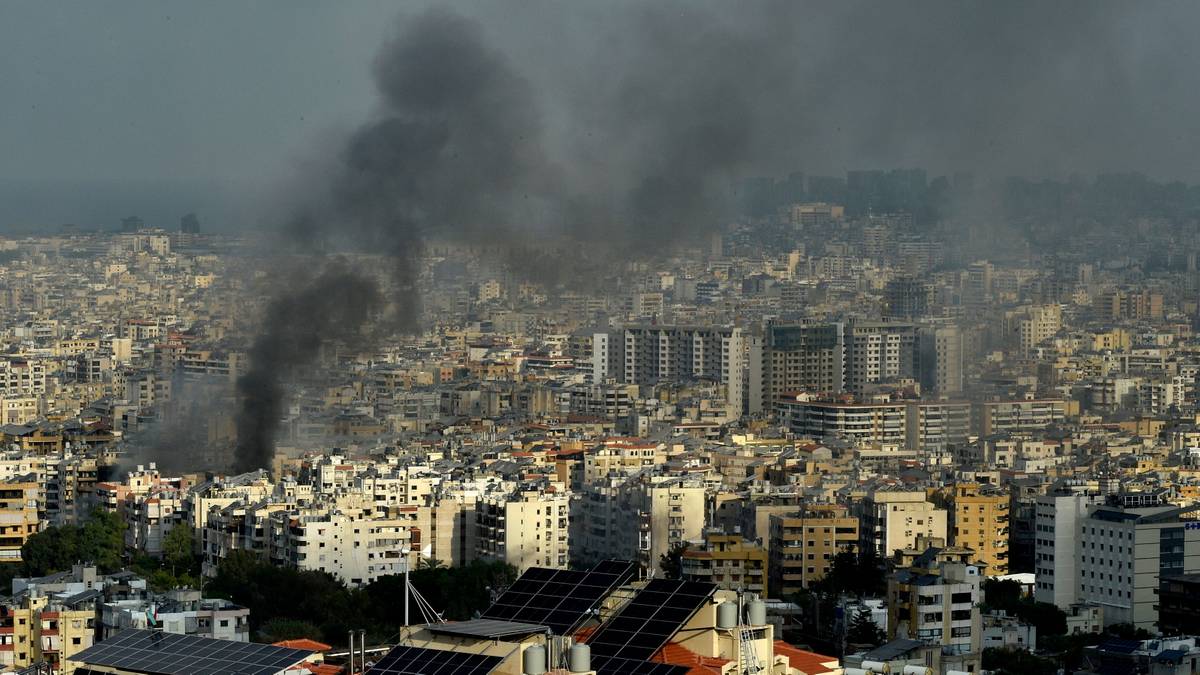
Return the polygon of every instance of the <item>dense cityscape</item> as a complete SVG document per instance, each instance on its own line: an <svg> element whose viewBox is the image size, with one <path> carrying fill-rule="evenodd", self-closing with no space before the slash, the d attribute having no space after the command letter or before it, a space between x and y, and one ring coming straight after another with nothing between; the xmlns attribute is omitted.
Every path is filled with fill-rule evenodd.
<svg viewBox="0 0 1200 675"><path fill-rule="evenodd" d="M1108 3L914 4L748 2L743 13L715 3L502 3L418 9L317 5L283 23L280 4L218 8L112 3L122 19L13 6L0 8L0 77L31 110L0 125L0 675L1181 675L1200 672L1200 201L1188 101L1175 102L1193 53L1173 13ZM255 209L198 190L185 196L137 182L155 172L184 181L222 177ZM246 23L227 32L235 68L216 47L197 57L204 18L244 13ZM82 52L50 52L10 31L67 28L83 24ZM288 142L310 148L287 171L250 161ZM214 91L232 109L209 127L186 124ZM54 158L61 129L83 179ZM364 97L370 109L321 110L319 103ZM62 123L74 110L98 110L95 126ZM248 130L256 104L279 134ZM144 44L139 20L177 38ZM130 76L137 95L104 113ZM96 161L88 143L131 147ZM307 113L332 130L297 127ZM96 60L78 73L55 63ZM177 85L189 94L155 107Z"/></svg>

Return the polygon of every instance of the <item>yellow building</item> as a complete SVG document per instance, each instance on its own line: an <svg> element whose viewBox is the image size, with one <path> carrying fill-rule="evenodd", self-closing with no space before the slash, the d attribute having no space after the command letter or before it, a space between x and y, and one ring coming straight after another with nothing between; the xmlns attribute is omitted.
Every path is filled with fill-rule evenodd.
<svg viewBox="0 0 1200 675"><path fill-rule="evenodd" d="M710 532L705 534L705 541L700 547L686 549L682 554L681 567L682 577L690 580L711 582L721 589L749 591L763 597L767 597L768 563L768 552L762 547L747 541L737 534L731 535Z"/></svg>
<svg viewBox="0 0 1200 675"><path fill-rule="evenodd" d="M17 479L0 483L0 563L21 563L21 549L27 538L38 531L39 525L38 505L39 483Z"/></svg>
<svg viewBox="0 0 1200 675"><path fill-rule="evenodd" d="M1120 328L1115 328L1111 330L1092 334L1092 351L1103 351L1107 350L1118 351L1124 351L1129 349L1132 345L1131 335L1128 330Z"/></svg>
<svg viewBox="0 0 1200 675"><path fill-rule="evenodd" d="M771 515L769 545L770 589L773 597L786 598L822 579L828 571L836 554L845 549L856 549L859 541L859 520L843 510L808 511L789 516Z"/></svg>
<svg viewBox="0 0 1200 675"><path fill-rule="evenodd" d="M952 542L954 546L972 549L975 553L975 562L986 565L988 575L1001 575L1009 573L1009 495L991 486L976 484L955 484L950 499L950 510L952 521Z"/></svg>
<svg viewBox="0 0 1200 675"><path fill-rule="evenodd" d="M94 644L96 612L94 606L90 604L73 609L66 607L43 596L35 597L25 596L20 602L0 608L0 669L28 667L41 660L50 665L54 672L72 672L76 665L69 659L74 655Z"/></svg>

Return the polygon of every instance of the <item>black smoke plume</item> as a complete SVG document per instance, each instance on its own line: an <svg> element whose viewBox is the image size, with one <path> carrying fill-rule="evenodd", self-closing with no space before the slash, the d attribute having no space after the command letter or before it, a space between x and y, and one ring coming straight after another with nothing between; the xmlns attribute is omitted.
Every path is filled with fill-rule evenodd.
<svg viewBox="0 0 1200 675"><path fill-rule="evenodd" d="M237 419L238 448L235 469L242 472L270 466L275 446L275 436L286 402L283 379L295 369L314 362L326 340L353 343L361 340L363 327L382 304L378 288L372 280L356 273L341 262L334 262L304 286L276 297L270 304L263 318L263 328L249 351L250 369L237 380L241 406Z"/></svg>
<svg viewBox="0 0 1200 675"><path fill-rule="evenodd" d="M543 198L545 169L539 142L540 122L528 84L513 72L501 55L485 45L478 24L444 10L431 10L401 24L399 31L385 44L372 66L380 101L376 114L347 138L337 157L307 182L319 186L299 198L284 232L289 244L318 257L327 251L351 251L382 256L393 280L386 296L372 277L340 264L280 293L271 303L262 329L249 354L250 369L238 382L242 403L238 418L237 468L245 470L269 466L275 447L275 432L286 405L284 379L290 372L313 362L325 340L367 339L394 331L412 332L419 324L419 305L414 264L428 233L451 239L502 240L523 213L535 211L533 202Z"/></svg>

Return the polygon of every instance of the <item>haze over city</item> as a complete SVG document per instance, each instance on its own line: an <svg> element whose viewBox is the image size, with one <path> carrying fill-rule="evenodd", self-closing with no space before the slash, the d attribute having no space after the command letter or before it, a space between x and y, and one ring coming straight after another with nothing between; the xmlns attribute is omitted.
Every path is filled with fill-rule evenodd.
<svg viewBox="0 0 1200 675"><path fill-rule="evenodd" d="M1197 4L1168 2L800 1L188 2L0 4L0 674L394 674L915 675L1200 672L1200 247L1200 139L1193 113L1200 80Z"/></svg>

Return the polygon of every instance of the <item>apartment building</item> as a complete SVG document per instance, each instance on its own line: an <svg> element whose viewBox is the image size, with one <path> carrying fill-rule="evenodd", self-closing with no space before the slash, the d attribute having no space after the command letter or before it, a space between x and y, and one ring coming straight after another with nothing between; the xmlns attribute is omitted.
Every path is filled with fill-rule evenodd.
<svg viewBox="0 0 1200 675"><path fill-rule="evenodd" d="M1077 404L1071 404L1066 401L1053 399L1030 399L1026 400L996 401L976 403L972 405L972 434L979 436L986 436L1002 433L1036 433L1051 425L1061 423L1066 420L1069 414L1077 414L1078 410Z"/></svg>
<svg viewBox="0 0 1200 675"><path fill-rule="evenodd" d="M768 401L776 401L786 394L799 391L837 393L844 391L845 361L844 325L839 323L794 325L770 323L764 332L762 349L763 353L762 384Z"/></svg>
<svg viewBox="0 0 1200 675"><path fill-rule="evenodd" d="M1091 509L1103 503L1104 498L1093 486L1062 484L1046 494L1037 497L1035 503L1035 569L1036 579L1034 597L1040 602L1052 603L1065 611L1077 601L1079 586L1079 556L1077 551L1081 524Z"/></svg>
<svg viewBox="0 0 1200 675"><path fill-rule="evenodd" d="M912 324L899 323L857 322L846 325L845 333L846 372L845 387L852 392L864 392L869 385L915 376L916 330Z"/></svg>
<svg viewBox="0 0 1200 675"><path fill-rule="evenodd" d="M1194 519L1198 506L1183 508L1159 502L1155 495L1125 493L1111 496L1081 520L1077 549L1078 563L1078 601L1099 604L1103 609L1105 624L1128 623L1153 631L1158 618L1158 595L1161 577L1200 572L1200 521Z"/></svg>
<svg viewBox="0 0 1200 675"><path fill-rule="evenodd" d="M849 403L810 400L809 396L801 394L780 398L776 403L776 409L784 425L797 435L817 439L837 437L862 445L884 445L905 446L908 439L908 408L903 402L891 403Z"/></svg>
<svg viewBox="0 0 1200 675"><path fill-rule="evenodd" d="M685 579L712 583L719 589L750 592L759 597L767 597L769 593L768 579L769 575L768 553L766 549L745 539L739 534L725 534L718 531L705 531L703 541L694 543L681 554L681 577Z"/></svg>
<svg viewBox="0 0 1200 675"><path fill-rule="evenodd" d="M983 567L970 563L955 561L937 561L937 549L930 549L909 567L895 571L888 581L888 632L891 639L908 638L938 645L942 648L942 667L969 672L978 672L982 646L982 618L979 607L982 597Z"/></svg>
<svg viewBox="0 0 1200 675"><path fill-rule="evenodd" d="M748 362L746 336L740 328L654 325L626 326L622 331L595 334L593 338L592 381L597 384L613 378L619 383L644 385L666 382L709 381L723 386L731 410L742 411L745 405Z"/></svg>
<svg viewBox="0 0 1200 675"><path fill-rule="evenodd" d="M512 490L504 489L486 493L476 505L476 557L506 561L521 571L533 566L556 568L567 568L569 561L568 544L571 494L562 483L550 483L523 485Z"/></svg>
<svg viewBox="0 0 1200 675"><path fill-rule="evenodd" d="M42 488L40 483L32 476L11 479L0 483L0 563L20 563L22 546L29 536L40 530L39 497Z"/></svg>
<svg viewBox="0 0 1200 675"><path fill-rule="evenodd" d="M627 475L665 463L667 456L666 448L663 444L628 438L606 439L602 444L585 452L583 464L583 482L588 483L602 479L612 474Z"/></svg>
<svg viewBox="0 0 1200 675"><path fill-rule="evenodd" d="M961 328L954 325L933 325L919 327L917 335L916 373L924 391L928 391L939 396L952 396L960 394L963 388L964 338Z"/></svg>
<svg viewBox="0 0 1200 675"><path fill-rule="evenodd" d="M638 561L654 572L659 572L661 557L678 545L702 539L706 523L706 496L703 482L691 478L640 473L630 477L614 476L584 484L576 507L575 526L572 538L572 558L583 564L592 564L608 558Z"/></svg>
<svg viewBox="0 0 1200 675"><path fill-rule="evenodd" d="M838 553L844 550L858 550L860 536L859 519L849 514L845 508L838 507L825 510L801 510L793 515L769 515L768 549L770 556L770 583L771 597L788 598L825 577Z"/></svg>
<svg viewBox="0 0 1200 675"><path fill-rule="evenodd" d="M1006 575L1009 569L1010 498L1007 493L993 486L960 483L950 487L949 509L952 523L952 543L956 546L973 550L975 563L985 565L988 575Z"/></svg>
<svg viewBox="0 0 1200 675"><path fill-rule="evenodd" d="M11 357L0 357L0 396L7 397L15 397L25 395L44 395L47 390L47 372L46 365L40 360L35 360Z"/></svg>
<svg viewBox="0 0 1200 675"><path fill-rule="evenodd" d="M43 595L22 595L0 604L0 669L24 669L40 662L48 664L53 672L70 672L76 667L70 657L94 644L96 634L95 623L96 619L95 598L82 602L66 602Z"/></svg>
<svg viewBox="0 0 1200 675"><path fill-rule="evenodd" d="M947 540L948 512L929 502L923 490L877 489L867 495L856 507L861 521L860 542L861 547L871 547L879 557L890 557L896 550L912 549L917 546L918 538Z"/></svg>
<svg viewBox="0 0 1200 675"><path fill-rule="evenodd" d="M274 563L299 569L327 572L350 586L366 585L384 576L402 573L407 565L415 566L422 543L409 518L391 518L385 519L365 517L360 510L344 511L328 507L298 510L279 510L271 514L268 556Z"/></svg>

